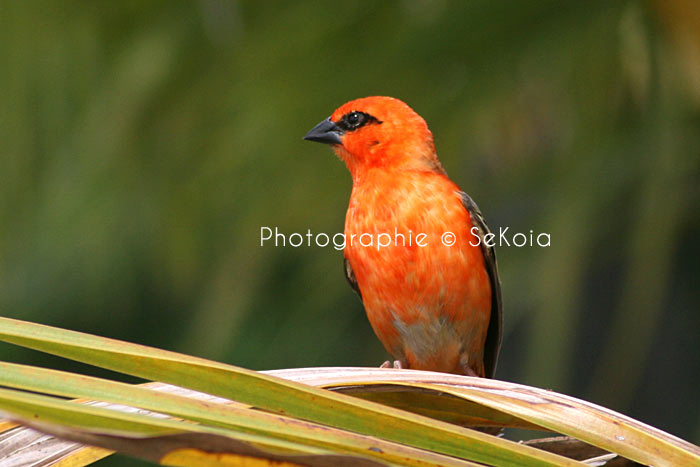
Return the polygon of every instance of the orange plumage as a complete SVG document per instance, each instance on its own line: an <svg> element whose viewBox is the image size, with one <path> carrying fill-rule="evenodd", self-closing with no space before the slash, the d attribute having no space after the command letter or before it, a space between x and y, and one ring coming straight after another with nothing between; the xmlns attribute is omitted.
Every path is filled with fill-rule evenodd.
<svg viewBox="0 0 700 467"><path fill-rule="evenodd" d="M349 169L354 182L345 224L346 245L345 250L346 274L351 284L360 293L369 321L383 345L402 367L480 376L493 376L501 338L501 308L500 285L493 249L477 242L488 230L475 204L446 175L436 155L432 135L424 120L402 101L387 97L368 97L346 103L308 133L306 139L330 144ZM447 232L454 234L456 241L451 247L445 244L442 236ZM382 247L377 245L382 234Z"/></svg>

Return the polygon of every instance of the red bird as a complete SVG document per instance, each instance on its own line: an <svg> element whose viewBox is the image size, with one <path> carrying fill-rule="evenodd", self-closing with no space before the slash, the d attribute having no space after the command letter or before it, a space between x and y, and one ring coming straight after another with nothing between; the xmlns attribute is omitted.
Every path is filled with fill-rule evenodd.
<svg viewBox="0 0 700 467"><path fill-rule="evenodd" d="M345 274L350 284L361 297L369 320L377 336L394 359L394 367L419 369L493 378L501 340L502 306L500 285L494 249L485 245L484 237L489 231L477 206L446 174L437 157L431 133L423 119L404 102L390 97L368 97L347 102L310 131L304 139L330 144L352 174L353 186L345 223Z"/></svg>

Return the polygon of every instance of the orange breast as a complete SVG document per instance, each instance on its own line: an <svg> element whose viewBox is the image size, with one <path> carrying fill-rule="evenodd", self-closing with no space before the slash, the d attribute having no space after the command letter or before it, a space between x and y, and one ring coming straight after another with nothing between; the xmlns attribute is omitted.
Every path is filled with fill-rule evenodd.
<svg viewBox="0 0 700 467"><path fill-rule="evenodd" d="M355 274L370 323L385 347L395 358L406 360L411 368L461 373L460 368L465 365L483 370L483 347L490 317L491 289L481 250L471 233L471 220L458 195L459 188L444 175L424 172L404 172L400 177L381 169L374 169L355 180L345 224L346 244L345 253ZM454 234L455 244L448 247L442 240L448 232Z"/></svg>

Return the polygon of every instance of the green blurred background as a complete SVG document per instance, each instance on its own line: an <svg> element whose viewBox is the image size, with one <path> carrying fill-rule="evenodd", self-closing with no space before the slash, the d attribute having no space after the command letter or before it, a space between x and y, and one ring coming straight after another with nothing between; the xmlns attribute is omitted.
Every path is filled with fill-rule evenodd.
<svg viewBox="0 0 700 467"><path fill-rule="evenodd" d="M283 2L183 1L57 2L0 1L0 314L189 353L255 369L315 366L376 366L387 357L368 325L361 306L342 276L342 253L331 248L260 246L260 226L278 227L281 232L341 232L351 185L350 175L327 147L302 141L305 132L347 100L368 95L391 95L405 100L430 123L442 162L453 179L478 202L492 228L551 233L551 247L505 247L498 249L505 302L505 338L498 378L552 389L603 404L696 443L700 442L700 246L700 4L694 0L624 1L489 1ZM3 344L0 359L105 374ZM100 465L137 465L115 457Z"/></svg>

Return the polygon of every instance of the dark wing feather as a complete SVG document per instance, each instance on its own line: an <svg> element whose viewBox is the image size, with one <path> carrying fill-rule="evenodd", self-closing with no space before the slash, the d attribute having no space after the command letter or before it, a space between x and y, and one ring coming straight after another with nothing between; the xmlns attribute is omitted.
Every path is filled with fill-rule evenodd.
<svg viewBox="0 0 700 467"><path fill-rule="evenodd" d="M473 226L477 227L481 238L480 244L484 258L486 268L489 275L492 291L492 298L491 317L488 328L484 351L484 360L485 376L490 378L494 377L499 352L501 348L503 319L501 287L496 258L495 249L485 244L484 237L486 234L491 233L476 203L465 192L459 192L462 203L470 214Z"/></svg>
<svg viewBox="0 0 700 467"><path fill-rule="evenodd" d="M357 293L362 301L362 298L360 290L352 268L347 258L344 258L344 270L345 276L349 284L353 290Z"/></svg>

